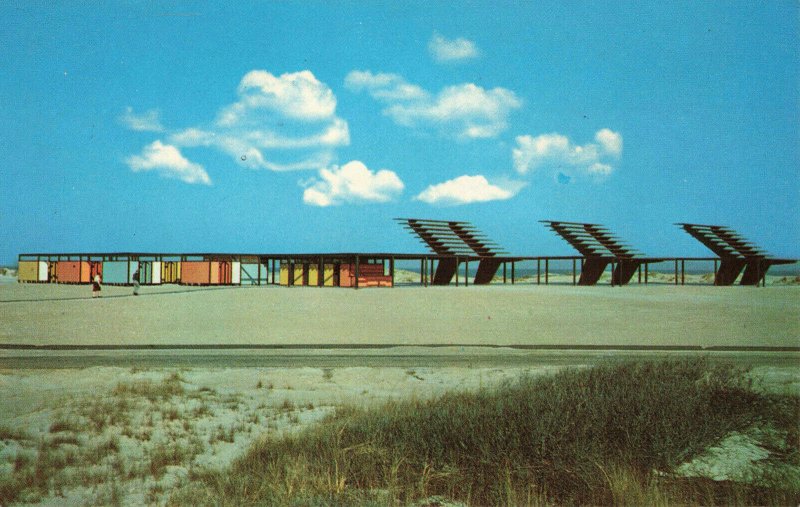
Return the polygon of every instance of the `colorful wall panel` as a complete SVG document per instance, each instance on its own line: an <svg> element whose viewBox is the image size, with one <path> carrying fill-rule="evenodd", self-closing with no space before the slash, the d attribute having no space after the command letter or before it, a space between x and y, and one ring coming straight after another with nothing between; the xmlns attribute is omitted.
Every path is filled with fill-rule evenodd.
<svg viewBox="0 0 800 507"><path fill-rule="evenodd" d="M162 262L158 261L152 261L152 269L151 284L161 284Z"/></svg>
<svg viewBox="0 0 800 507"><path fill-rule="evenodd" d="M317 264L309 264L307 269L308 274L307 278L309 286L318 286L319 278L319 270Z"/></svg>
<svg viewBox="0 0 800 507"><path fill-rule="evenodd" d="M180 283L181 275L181 263L177 261L164 261L161 266L161 283Z"/></svg>
<svg viewBox="0 0 800 507"><path fill-rule="evenodd" d="M232 263L227 261L210 261L210 284L219 285L229 285L232 281Z"/></svg>
<svg viewBox="0 0 800 507"><path fill-rule="evenodd" d="M231 283L237 285L241 285L241 262L235 261L231 263Z"/></svg>
<svg viewBox="0 0 800 507"><path fill-rule="evenodd" d="M181 283L190 285L195 284L206 285L211 283L211 263L208 261L185 261L181 263Z"/></svg>
<svg viewBox="0 0 800 507"><path fill-rule="evenodd" d="M130 282L131 284L132 282L133 274L136 272L139 267L139 262L137 261L133 261L133 260L129 262L129 270L128 278ZM142 273L140 271L140 284L145 283L143 280Z"/></svg>
<svg viewBox="0 0 800 507"><path fill-rule="evenodd" d="M324 264L324 275L323 286L333 286L335 285L334 281L335 265L331 264Z"/></svg>
<svg viewBox="0 0 800 507"><path fill-rule="evenodd" d="M57 282L62 283L81 283L81 274L82 268L85 268L88 274L89 270L88 262L74 261L58 261L56 264L56 272Z"/></svg>
<svg viewBox="0 0 800 507"><path fill-rule="evenodd" d="M304 265L300 264L294 264L294 278L293 285L300 286L304 285Z"/></svg>
<svg viewBox="0 0 800 507"><path fill-rule="evenodd" d="M103 263L103 272L102 281L106 284L130 284L129 271L129 261L107 261Z"/></svg>
<svg viewBox="0 0 800 507"><path fill-rule="evenodd" d="M265 284L269 282L268 278L269 272L268 267L257 263L241 263L240 272L240 282L242 285L255 284Z"/></svg>
<svg viewBox="0 0 800 507"><path fill-rule="evenodd" d="M359 264L359 287L392 287L391 276L384 275L384 268L382 264ZM340 267L340 287L353 287L355 284L355 264L342 264Z"/></svg>
<svg viewBox="0 0 800 507"><path fill-rule="evenodd" d="M47 262L41 261L20 261L18 268L18 280L22 282L31 282L48 281L48 269Z"/></svg>

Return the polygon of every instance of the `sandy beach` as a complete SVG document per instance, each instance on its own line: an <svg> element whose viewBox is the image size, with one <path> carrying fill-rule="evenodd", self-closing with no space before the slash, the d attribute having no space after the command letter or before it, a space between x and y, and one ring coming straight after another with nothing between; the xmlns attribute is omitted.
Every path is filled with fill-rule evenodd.
<svg viewBox="0 0 800 507"><path fill-rule="evenodd" d="M133 297L129 287L104 287L102 299L92 300L89 287L64 285L2 284L0 288L0 345L69 346L115 345L124 346L175 345L313 345L336 346L359 345L403 345L582 346L795 347L800 345L800 290L794 286L734 287L650 285L580 287L523 285L376 289L363 290L267 287L191 288L176 286L144 287L139 297Z"/></svg>

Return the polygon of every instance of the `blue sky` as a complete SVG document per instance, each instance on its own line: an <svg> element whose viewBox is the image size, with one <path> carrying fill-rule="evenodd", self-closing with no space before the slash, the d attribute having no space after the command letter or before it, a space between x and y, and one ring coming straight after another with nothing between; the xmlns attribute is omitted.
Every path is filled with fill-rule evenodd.
<svg viewBox="0 0 800 507"><path fill-rule="evenodd" d="M468 2L236 2L234 8L201 2L94 2L84 8L75 3L5 2L0 7L0 134L0 263L11 265L22 252L111 251L258 252L423 251L422 247L391 220L394 216L470 220L516 255L572 254L572 250L536 221L547 219L603 222L649 255L709 255L706 249L672 224L679 221L730 225L778 256L800 256L800 9L796 2Z"/></svg>

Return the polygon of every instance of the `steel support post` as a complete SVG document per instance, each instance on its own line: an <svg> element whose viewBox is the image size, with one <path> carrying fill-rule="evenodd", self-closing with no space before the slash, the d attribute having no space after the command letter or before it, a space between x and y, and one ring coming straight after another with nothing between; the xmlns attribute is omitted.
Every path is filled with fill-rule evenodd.
<svg viewBox="0 0 800 507"><path fill-rule="evenodd" d="M358 255L356 255L355 260L355 273L354 288L357 289L359 288L360 262L360 259Z"/></svg>
<svg viewBox="0 0 800 507"><path fill-rule="evenodd" d="M576 260L574 259L572 259L572 277L573 285L575 285L577 284L576 273Z"/></svg>

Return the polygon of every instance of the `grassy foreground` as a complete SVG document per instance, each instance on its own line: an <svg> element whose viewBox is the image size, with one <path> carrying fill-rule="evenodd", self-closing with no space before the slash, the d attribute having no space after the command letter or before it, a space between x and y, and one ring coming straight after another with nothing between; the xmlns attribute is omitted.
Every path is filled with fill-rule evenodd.
<svg viewBox="0 0 800 507"><path fill-rule="evenodd" d="M794 396L762 394L753 390L744 372L698 359L605 365L583 370L570 370L548 377L522 379L498 388L447 394L434 400L393 402L371 409L344 408L320 424L293 435L266 438L255 445L227 471L195 474L190 485L172 494L171 504L366 505L407 504L435 505L442 499L474 505L610 504L797 504L800 500L800 485L780 474L764 473L744 483L677 477L673 470L731 433L759 426L781 437L773 441L771 457L794 469L799 465L798 428L800 401Z"/></svg>

